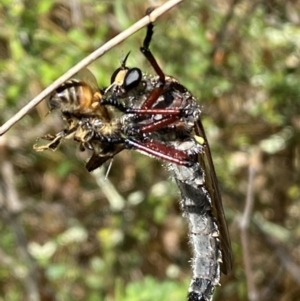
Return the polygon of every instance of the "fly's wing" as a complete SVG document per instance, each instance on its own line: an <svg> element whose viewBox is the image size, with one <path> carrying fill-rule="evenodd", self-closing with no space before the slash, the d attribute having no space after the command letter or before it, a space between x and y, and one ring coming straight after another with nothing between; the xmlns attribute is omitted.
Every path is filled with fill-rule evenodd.
<svg viewBox="0 0 300 301"><path fill-rule="evenodd" d="M224 274L228 274L232 268L232 253L231 244L226 221L223 208L221 196L218 185L218 183L208 142L207 138L205 134L203 126L200 119L198 119L195 124L195 134L203 138L205 142L205 153L200 153L198 157L199 157L199 162L204 170L205 172L205 182L209 191L212 201L212 207L213 213L217 221L220 233L220 237L222 252L222 258L223 262L221 268L221 269Z"/></svg>

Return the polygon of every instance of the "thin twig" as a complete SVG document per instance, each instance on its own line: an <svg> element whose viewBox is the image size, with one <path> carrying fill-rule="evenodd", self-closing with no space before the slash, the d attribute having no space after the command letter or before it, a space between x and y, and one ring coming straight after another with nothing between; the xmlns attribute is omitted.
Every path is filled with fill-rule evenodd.
<svg viewBox="0 0 300 301"><path fill-rule="evenodd" d="M241 241L242 245L244 262L246 278L247 279L248 295L249 300L254 301L259 300L259 295L256 288L253 273L252 271L251 256L249 249L250 245L249 243L248 230L251 217L253 209L254 202L253 191L253 182L256 170L250 164L249 171L248 187L247 191L246 204L243 215L240 222L241 236Z"/></svg>
<svg viewBox="0 0 300 301"><path fill-rule="evenodd" d="M253 181L256 171L253 167L254 166L249 166L249 173L248 184L246 200L246 204L245 208L240 224L240 228L243 229L248 229L252 213L253 209L254 202L253 193Z"/></svg>
<svg viewBox="0 0 300 301"><path fill-rule="evenodd" d="M144 17L127 29L100 47L81 61L60 77L33 99L18 112L13 116L4 124L0 128L0 136L10 129L13 125L26 115L27 113L44 99L59 86L70 78L83 68L87 66L97 59L103 55L108 51L151 22L153 22L160 16L169 10L183 1L184 0L170 0L156 9L148 16Z"/></svg>
<svg viewBox="0 0 300 301"><path fill-rule="evenodd" d="M110 204L110 208L115 211L119 211L123 209L125 205L126 201L124 197L120 194L119 193L104 173L104 169L103 168L99 168L93 172L93 176L95 177L97 183L106 197Z"/></svg>

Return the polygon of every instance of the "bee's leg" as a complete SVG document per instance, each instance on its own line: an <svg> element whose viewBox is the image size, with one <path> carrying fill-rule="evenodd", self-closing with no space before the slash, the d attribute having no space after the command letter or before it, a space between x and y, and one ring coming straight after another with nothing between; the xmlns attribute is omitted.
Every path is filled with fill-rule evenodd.
<svg viewBox="0 0 300 301"><path fill-rule="evenodd" d="M33 145L33 149L37 151L42 151L50 149L54 151L59 147L65 137L65 131L63 131L56 134L57 135L48 134L42 137L40 137L36 140L44 139L50 141L52 141L51 142L45 145L38 145L37 143Z"/></svg>
<svg viewBox="0 0 300 301"><path fill-rule="evenodd" d="M125 138L119 135L114 133L110 134L105 134L95 133L95 134L92 140L93 142L96 141L102 143L116 144L120 144L124 143L124 140Z"/></svg>

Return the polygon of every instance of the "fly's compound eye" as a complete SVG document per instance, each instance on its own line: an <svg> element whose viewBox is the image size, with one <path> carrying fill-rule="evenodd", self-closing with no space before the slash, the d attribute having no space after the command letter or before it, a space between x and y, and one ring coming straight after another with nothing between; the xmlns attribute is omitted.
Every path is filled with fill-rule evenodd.
<svg viewBox="0 0 300 301"><path fill-rule="evenodd" d="M127 91L128 91L138 86L140 83L142 79L142 73L140 69L136 68L132 68L128 70L125 76L123 84L123 88Z"/></svg>

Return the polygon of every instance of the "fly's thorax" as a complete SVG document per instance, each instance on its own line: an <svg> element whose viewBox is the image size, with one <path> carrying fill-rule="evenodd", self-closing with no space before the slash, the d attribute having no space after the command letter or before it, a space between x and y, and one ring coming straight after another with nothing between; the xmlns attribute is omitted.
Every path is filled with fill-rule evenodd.
<svg viewBox="0 0 300 301"><path fill-rule="evenodd" d="M145 73L144 72L142 81L144 84L144 89L145 93L150 93L156 86L158 84L159 78L158 76L149 75Z"/></svg>
<svg viewBox="0 0 300 301"><path fill-rule="evenodd" d="M144 81L141 81L135 88L124 92L121 96L122 99L125 99L125 103L127 107L128 106L134 108L139 108L143 102L147 98L147 94L145 90L146 85Z"/></svg>

